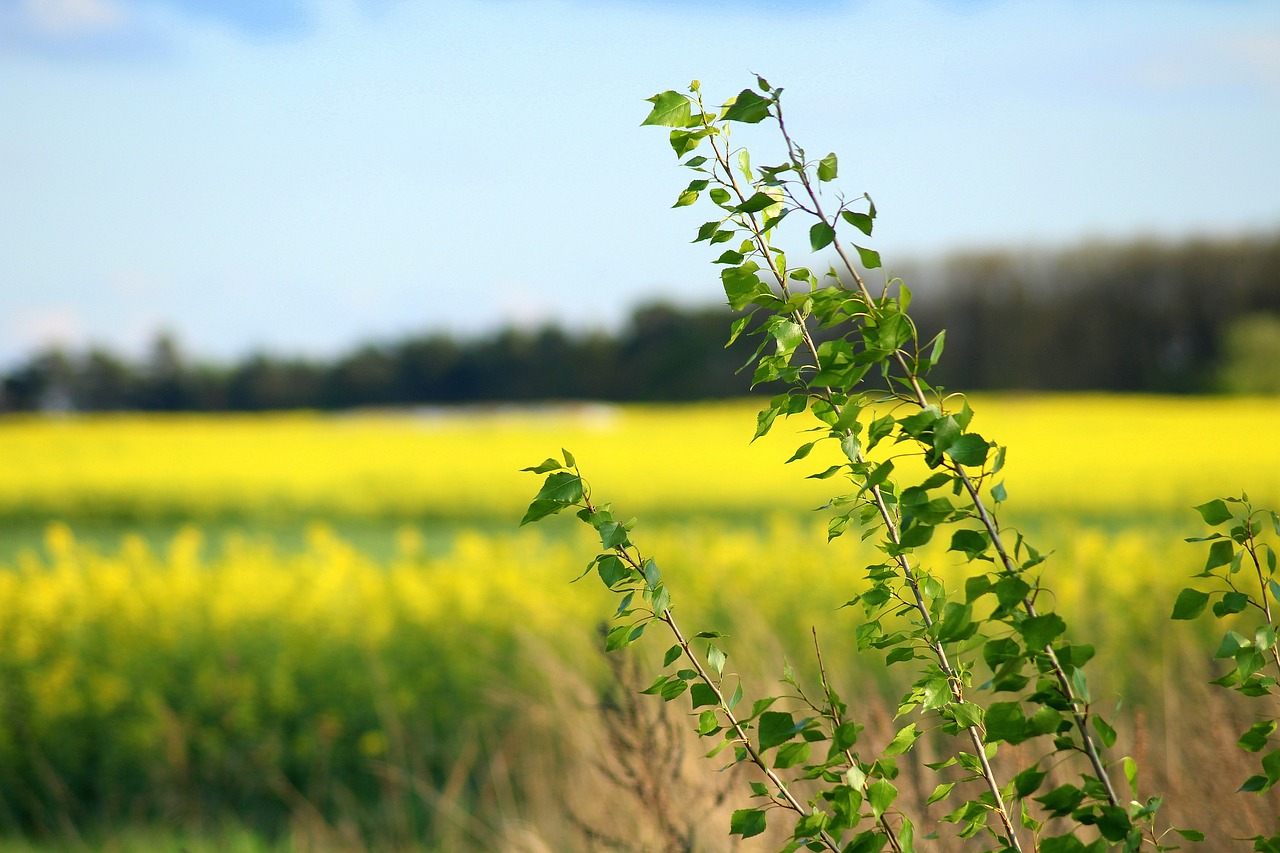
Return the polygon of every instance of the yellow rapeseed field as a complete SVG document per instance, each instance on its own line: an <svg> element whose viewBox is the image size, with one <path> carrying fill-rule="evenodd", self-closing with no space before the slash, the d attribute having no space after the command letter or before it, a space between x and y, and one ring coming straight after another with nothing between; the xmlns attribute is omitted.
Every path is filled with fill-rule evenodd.
<svg viewBox="0 0 1280 853"><path fill-rule="evenodd" d="M219 417L110 416L56 419L11 418L0 421L0 516L177 518L331 516L467 519L519 517L533 482L517 470L569 446L600 493L638 515L811 509L833 493L833 482L803 481L803 475L824 467L820 453L792 466L782 466L813 420L803 415L752 445L754 400L680 406L577 406L334 416L307 414ZM1007 478L1012 507L1021 512L1110 513L1179 512L1208 497L1249 489L1261 500L1280 498L1280 403L1275 400L1044 395L974 397L975 430L1010 447Z"/></svg>
<svg viewBox="0 0 1280 853"><path fill-rule="evenodd" d="M180 819L194 811L269 824L309 808L340 817L384 807L391 771L447 786L469 745L486 748L569 672L589 685L602 674L596 629L614 605L593 576L571 585L599 544L570 517L519 531L515 524L539 481L517 470L569 446L602 499L642 519L634 538L660 565L686 625L729 631L730 660L749 679L775 678L785 656L805 661L810 627L818 628L832 670L873 677L876 666L852 660L849 638L859 613L839 606L862 588L862 569L876 554L854 534L827 545L822 516L805 512L838 490L839 482L802 479L825 464L818 456L787 467L799 422L752 446L753 402L683 406L612 406L343 416L15 418L0 421L0 516L13 524L48 523L41 547L16 549L0 568L0 800L0 825L63 827L69 819ZM1141 702L1158 695L1173 665L1165 647L1199 637L1200 627L1167 622L1171 602L1204 556L1179 538L1199 532L1190 505L1247 488L1259 503L1280 504L1280 401L1053 396L976 398L975 430L1009 445L1008 503L1051 557L1046 566L1054 604L1080 637L1098 644L1098 695ZM380 518L387 532L386 556L373 556L344 541L328 521ZM959 585L966 566L938 540L921 551L922 562ZM77 536L77 524L121 518L119 543L88 545ZM301 547L286 547L254 527L258 519L284 519L304 530ZM130 531L131 520L174 519L177 533L159 545ZM242 519L242 532L212 536L206 521Z"/></svg>

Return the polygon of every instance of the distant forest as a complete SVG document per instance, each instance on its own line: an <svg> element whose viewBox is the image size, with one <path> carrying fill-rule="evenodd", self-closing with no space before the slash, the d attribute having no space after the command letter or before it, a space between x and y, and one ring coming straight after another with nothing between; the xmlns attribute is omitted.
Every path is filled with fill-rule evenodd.
<svg viewBox="0 0 1280 853"><path fill-rule="evenodd" d="M911 308L924 340L946 328L945 354L933 377L937 384L969 390L1093 390L1123 392L1195 393L1229 390L1280 392L1280 236L1084 245L1056 251L970 253L897 269L916 295ZM551 325L532 330L511 328L464 340L440 332L363 345L330 361L257 354L229 366L190 362L172 337L159 337L146 361L132 364L104 350L41 352L2 377L0 411L256 411L564 400L669 401L728 397L749 394L749 373L738 372L755 344L742 340L724 349L730 317L725 306L685 310L658 303L637 308L617 333L574 331Z"/></svg>

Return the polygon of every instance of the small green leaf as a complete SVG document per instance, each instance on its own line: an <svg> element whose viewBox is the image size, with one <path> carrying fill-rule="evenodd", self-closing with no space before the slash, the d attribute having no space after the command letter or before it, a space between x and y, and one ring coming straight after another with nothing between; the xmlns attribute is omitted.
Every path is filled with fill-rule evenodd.
<svg viewBox="0 0 1280 853"><path fill-rule="evenodd" d="M601 579L608 588L612 589L618 584L630 578L630 570L621 559L613 555L608 555L601 558L597 564L597 569Z"/></svg>
<svg viewBox="0 0 1280 853"><path fill-rule="evenodd" d="M854 247L858 252L862 263L865 268L869 270L881 267L881 260L878 252L856 245Z"/></svg>
<svg viewBox="0 0 1280 853"><path fill-rule="evenodd" d="M834 240L835 236L835 232L833 228L824 221L820 221L811 226L809 233L810 246L812 251L817 252L831 244Z"/></svg>
<svg viewBox="0 0 1280 853"><path fill-rule="evenodd" d="M838 161L837 156L834 152L827 155L819 161L817 175L820 182L829 182L837 177L838 169Z"/></svg>
<svg viewBox="0 0 1280 853"><path fill-rule="evenodd" d="M726 662L727 655L721 650L713 644L708 644L707 656L708 662L714 672L718 675L723 674L723 670Z"/></svg>
<svg viewBox="0 0 1280 853"><path fill-rule="evenodd" d="M1056 614L1050 613L1027 618L1018 627L1025 640L1027 647L1033 649L1042 649L1046 647L1067 629L1063 619Z"/></svg>
<svg viewBox="0 0 1280 853"><path fill-rule="evenodd" d="M985 462L990 446L988 442L979 435L972 433L962 435L946 449L946 453L958 464L972 467L981 466Z"/></svg>
<svg viewBox="0 0 1280 853"><path fill-rule="evenodd" d="M535 499L529 506L520 522L520 526L537 521L550 515L555 514L570 506L570 504L561 501L541 500Z"/></svg>
<svg viewBox="0 0 1280 853"><path fill-rule="evenodd" d="M1211 526L1217 526L1232 519L1232 514L1224 501L1220 499L1216 499L1194 507L1200 514L1205 523Z"/></svg>
<svg viewBox="0 0 1280 853"><path fill-rule="evenodd" d="M727 121L736 121L746 123L758 123L769 116L769 106L772 102L748 89L744 89L736 97L723 114L723 119Z"/></svg>
<svg viewBox="0 0 1280 853"><path fill-rule="evenodd" d="M938 785L927 800L925 805L931 805L945 798L955 786L956 782L946 782Z"/></svg>
<svg viewBox="0 0 1280 853"><path fill-rule="evenodd" d="M687 96L677 92L668 90L645 100L655 105L640 126L652 125L682 128L689 125L691 118L691 102Z"/></svg>
<svg viewBox="0 0 1280 853"><path fill-rule="evenodd" d="M1228 539L1222 539L1213 542L1210 547L1210 551L1205 566L1205 572L1231 563L1234 555L1233 542Z"/></svg>
<svg viewBox="0 0 1280 853"><path fill-rule="evenodd" d="M1074 785L1064 784L1044 795L1034 799L1039 802L1054 816L1060 816L1068 814L1075 810L1084 799L1086 793Z"/></svg>
<svg viewBox="0 0 1280 853"><path fill-rule="evenodd" d="M1221 599L1213 607L1214 615L1220 618L1230 614L1242 612L1248 605L1250 601L1248 594L1236 591L1225 592Z"/></svg>
<svg viewBox="0 0 1280 853"><path fill-rule="evenodd" d="M567 504L573 504L582 499L584 493L582 477L567 470L549 474L540 492L535 497L535 501L552 501Z"/></svg>
<svg viewBox="0 0 1280 853"><path fill-rule="evenodd" d="M677 645L672 645L666 652L664 656L663 666L665 667L670 665L681 657L683 653L681 646Z"/></svg>
<svg viewBox="0 0 1280 853"><path fill-rule="evenodd" d="M1123 772L1130 787L1131 792L1135 798L1138 796L1139 785L1138 776L1138 767L1137 762L1132 758L1127 756L1122 759Z"/></svg>
<svg viewBox="0 0 1280 853"><path fill-rule="evenodd" d="M784 744L777 752L773 766L781 770L805 763L809 758L811 751L810 743L803 741Z"/></svg>
<svg viewBox="0 0 1280 853"><path fill-rule="evenodd" d="M883 750L885 756L900 755L908 753L922 734L918 731L915 723L911 723L899 730L889 744Z"/></svg>
<svg viewBox="0 0 1280 853"><path fill-rule="evenodd" d="M732 835L741 835L744 839L759 835L766 830L766 815L763 809L739 809L732 813L730 831Z"/></svg>
<svg viewBox="0 0 1280 853"><path fill-rule="evenodd" d="M751 213L761 211L778 203L777 199L763 192L757 192L733 209L738 213Z"/></svg>
<svg viewBox="0 0 1280 853"><path fill-rule="evenodd" d="M521 472L531 472L536 474L540 474L559 470L564 467L560 462L552 458L549 458L535 467L528 467L521 469Z"/></svg>
<svg viewBox="0 0 1280 853"><path fill-rule="evenodd" d="M765 750L778 746L790 740L795 736L797 729L792 715L786 712L767 711L761 714L758 724L758 734L760 749Z"/></svg>
<svg viewBox="0 0 1280 853"><path fill-rule="evenodd" d="M1116 732L1112 726L1108 724L1106 720L1098 716L1092 716L1092 722L1104 747L1109 748L1113 746L1116 740L1117 736ZM1074 670L1078 673L1082 670Z"/></svg>
<svg viewBox="0 0 1280 853"><path fill-rule="evenodd" d="M1013 780L1016 794L1019 799L1025 798L1039 789L1047 775L1045 772L1040 771L1037 764L1018 773Z"/></svg>
<svg viewBox="0 0 1280 853"><path fill-rule="evenodd" d="M1186 588L1179 593L1171 616L1172 620L1189 620L1197 618L1205 609L1210 598L1209 594L1190 588Z"/></svg>
<svg viewBox="0 0 1280 853"><path fill-rule="evenodd" d="M1266 746L1271 735L1277 730L1277 720L1266 720L1254 724L1242 735L1238 742L1240 748L1250 752L1259 752Z"/></svg>
<svg viewBox="0 0 1280 853"><path fill-rule="evenodd" d="M693 709L706 706L719 704L719 699L714 689L703 681L693 683L690 693Z"/></svg>
<svg viewBox="0 0 1280 853"><path fill-rule="evenodd" d="M841 217L847 222L852 225L867 236L871 236L873 228L873 219L868 215L856 212L846 210L841 213Z"/></svg>
<svg viewBox="0 0 1280 853"><path fill-rule="evenodd" d="M877 779L866 788L866 798L873 811L873 816L877 819L891 806L897 795L897 790L891 783L884 779Z"/></svg>

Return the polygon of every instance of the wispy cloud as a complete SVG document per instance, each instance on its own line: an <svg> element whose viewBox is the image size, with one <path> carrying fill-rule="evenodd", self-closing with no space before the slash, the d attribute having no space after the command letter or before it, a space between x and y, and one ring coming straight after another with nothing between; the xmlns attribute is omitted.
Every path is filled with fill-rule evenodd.
<svg viewBox="0 0 1280 853"><path fill-rule="evenodd" d="M1250 88L1280 93L1280 35L1264 33L1242 33L1233 35L1209 36L1182 47L1176 54L1150 55L1131 67L1131 79L1139 85L1155 90L1172 92L1202 89L1211 90Z"/></svg>
<svg viewBox="0 0 1280 853"><path fill-rule="evenodd" d="M304 33L311 25L313 3L308 0L0 0L0 51L44 56L55 59L145 59L172 51L178 28L183 22L221 28L241 38L267 40Z"/></svg>

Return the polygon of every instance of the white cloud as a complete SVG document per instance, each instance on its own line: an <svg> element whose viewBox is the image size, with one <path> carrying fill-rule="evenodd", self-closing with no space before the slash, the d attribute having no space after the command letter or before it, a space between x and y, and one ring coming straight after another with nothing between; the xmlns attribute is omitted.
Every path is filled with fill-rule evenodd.
<svg viewBox="0 0 1280 853"><path fill-rule="evenodd" d="M22 20L37 33L54 38L80 37L89 33L118 30L126 24L127 15L124 8L111 0L23 0L21 7Z"/></svg>
<svg viewBox="0 0 1280 853"><path fill-rule="evenodd" d="M1242 34L1207 36L1197 41L1184 43L1162 54L1149 56L1132 66L1131 72L1134 82L1151 89L1173 92L1200 88L1253 87L1280 92L1280 35L1264 33Z"/></svg>

